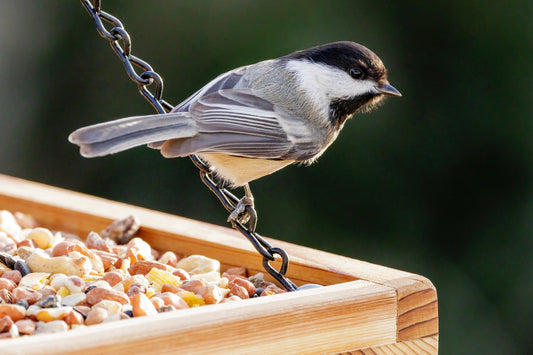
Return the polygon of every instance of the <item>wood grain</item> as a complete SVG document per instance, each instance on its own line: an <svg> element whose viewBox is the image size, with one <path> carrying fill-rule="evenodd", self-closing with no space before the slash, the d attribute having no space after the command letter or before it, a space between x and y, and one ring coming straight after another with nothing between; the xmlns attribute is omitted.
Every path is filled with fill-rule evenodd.
<svg viewBox="0 0 533 355"><path fill-rule="evenodd" d="M254 300L242 306L246 311L234 306L217 311L218 307L203 307L211 309L203 317L215 324L223 324L224 334L236 342L237 331L258 329L274 338L274 328L282 338L275 343L292 350L284 353L300 353L288 334L296 332L300 347L304 340L312 345L302 347L306 353L316 348L317 352L329 353L366 348L438 336L438 314L436 290L430 281L422 276L267 238L271 244L286 249L291 261L287 275L297 284L314 283L333 286L304 292L311 292L301 305L299 300L304 291L272 297L278 302L267 303L273 309L260 311L266 318L256 316L255 307L263 307ZM262 272L262 261L248 241L234 230L193 220L6 176L0 174L0 209L30 213L44 226L85 236L92 230L101 231L112 221L133 214L141 220L140 236L158 250L170 250L182 254L201 254L221 260L223 267L246 266L251 273ZM211 331L215 332L219 327L194 323L188 331L191 317L162 315L155 321L148 318L144 320L164 334L157 337L158 342L173 343L170 338L198 339L195 334L200 333L209 338L218 338ZM83 337L94 332L105 339L96 326L79 333L70 332L61 339L76 339L76 346L81 346ZM242 351L261 348L260 339L251 340L242 344ZM129 349L129 345L108 333L110 344L121 349ZM139 349L143 348L148 340L140 334L136 334L132 342ZM341 290L346 298L342 301L333 295ZM35 340L29 338L20 343L35 346ZM167 337L159 324L164 324L172 335ZM128 331L136 332L135 326L127 326ZM318 331L313 331L317 324L324 327ZM166 351L163 344L157 351ZM115 323L120 330L125 325ZM233 318L234 311L241 316ZM282 318L285 311L290 317ZM369 291L376 292L371 298ZM181 324L177 328L170 324ZM315 309L319 304L322 310ZM85 346L84 351L92 348ZM128 332L124 329L124 338Z"/></svg>
<svg viewBox="0 0 533 355"><path fill-rule="evenodd" d="M342 355L390 355L394 354L403 355L410 354L425 355L429 355L438 353L438 335L412 340L409 340L397 343L385 345L377 347L363 349L350 352L343 352Z"/></svg>
<svg viewBox="0 0 533 355"><path fill-rule="evenodd" d="M278 295L238 302L181 311L93 326L63 334L29 337L1 342L3 354L30 354L50 353L59 354L77 352L85 354L99 354L110 351L140 353L214 353L249 354L253 352L289 354L294 353L316 354L336 352L349 348L358 348L395 342L396 317L395 292L389 288L364 281L355 281L324 288ZM357 301L353 299L354 291L358 293Z"/></svg>

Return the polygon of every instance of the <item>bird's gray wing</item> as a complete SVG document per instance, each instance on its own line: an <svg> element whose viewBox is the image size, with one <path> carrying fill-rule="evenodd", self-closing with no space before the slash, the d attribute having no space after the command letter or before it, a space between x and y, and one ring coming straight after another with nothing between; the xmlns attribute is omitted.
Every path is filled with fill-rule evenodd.
<svg viewBox="0 0 533 355"><path fill-rule="evenodd" d="M201 98L209 95L214 92L222 90L247 88L249 83L245 75L248 67L246 66L229 71L218 76L177 106L171 111L176 112L180 112L189 111L190 107L194 104Z"/></svg>
<svg viewBox="0 0 533 355"><path fill-rule="evenodd" d="M220 90L231 90L247 88L249 83L246 77L247 65L227 72L220 75L208 83L181 103L174 107L171 113L180 112L188 112L190 109L199 99L209 95ZM160 149L165 142L165 140L150 142L147 147L156 149Z"/></svg>
<svg viewBox="0 0 533 355"><path fill-rule="evenodd" d="M272 103L254 94L250 88L217 90L199 98L190 106L189 112L195 121L198 134L190 138L169 140L162 145L161 150L163 155L168 157L188 155L198 153L218 153L250 158L296 160L301 161L310 159L321 150L320 140L316 139L316 133L312 126L309 122L289 114Z"/></svg>

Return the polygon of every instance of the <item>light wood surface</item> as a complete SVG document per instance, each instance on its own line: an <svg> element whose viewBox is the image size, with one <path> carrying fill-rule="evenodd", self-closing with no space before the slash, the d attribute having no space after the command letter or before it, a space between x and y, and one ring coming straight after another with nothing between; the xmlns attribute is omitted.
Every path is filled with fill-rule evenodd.
<svg viewBox="0 0 533 355"><path fill-rule="evenodd" d="M434 336L405 341L403 342L376 347L358 350L350 352L342 352L342 355L378 355L401 354L407 354L428 355L438 353L438 335Z"/></svg>
<svg viewBox="0 0 533 355"><path fill-rule="evenodd" d="M434 351L428 350L430 355L437 352L438 336L438 315L436 290L430 281L422 276L267 238L274 245L286 250L291 260L288 275L296 284L315 283L331 286L233 303L183 311L89 327L66 333L1 341L2 353L66 353L75 350L90 354L112 351L126 351L162 353L249 353L254 350L272 353L336 353L366 349L384 349L382 353L417 354L419 350L405 351L413 344L432 344ZM201 254L220 260L223 267L245 266L253 273L262 271L261 258L245 238L231 229L116 202L6 176L0 174L0 209L30 213L44 226L77 234L84 237L92 230L100 231L113 220L135 214L143 225L138 235L159 250L171 250L181 254Z"/></svg>

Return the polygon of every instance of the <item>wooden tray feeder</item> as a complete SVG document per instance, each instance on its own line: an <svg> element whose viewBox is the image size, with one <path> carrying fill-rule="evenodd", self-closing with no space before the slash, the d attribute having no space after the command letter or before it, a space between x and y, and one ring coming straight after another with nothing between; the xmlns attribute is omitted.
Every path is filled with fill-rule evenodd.
<svg viewBox="0 0 533 355"><path fill-rule="evenodd" d="M436 354L438 347L438 313L436 289L429 280L421 276L268 238L271 243L284 249L289 255L291 261L287 275L296 285L314 283L328 286L235 302L184 310L96 325L59 333L0 340L1 354L60 354L67 353L94 354L113 353L248 354L329 354L334 353L357 354ZM142 226L138 235L158 250L169 250L181 254L199 254L219 260L223 269L235 266L245 266L251 274L262 272L262 258L242 235L231 229L129 205L7 176L0 174L0 208L32 214L42 226L85 236L91 231L103 229L113 221L131 215L138 215Z"/></svg>

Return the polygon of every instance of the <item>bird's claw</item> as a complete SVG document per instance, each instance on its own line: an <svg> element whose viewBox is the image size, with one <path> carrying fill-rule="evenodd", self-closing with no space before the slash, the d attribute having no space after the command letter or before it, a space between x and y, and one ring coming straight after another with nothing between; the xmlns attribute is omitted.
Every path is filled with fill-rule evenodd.
<svg viewBox="0 0 533 355"><path fill-rule="evenodd" d="M244 224L249 223L248 229L253 233L255 229L257 221L257 215L254 206L254 202L252 197L244 196L238 203L235 208L228 217L227 221L231 222L235 221Z"/></svg>

